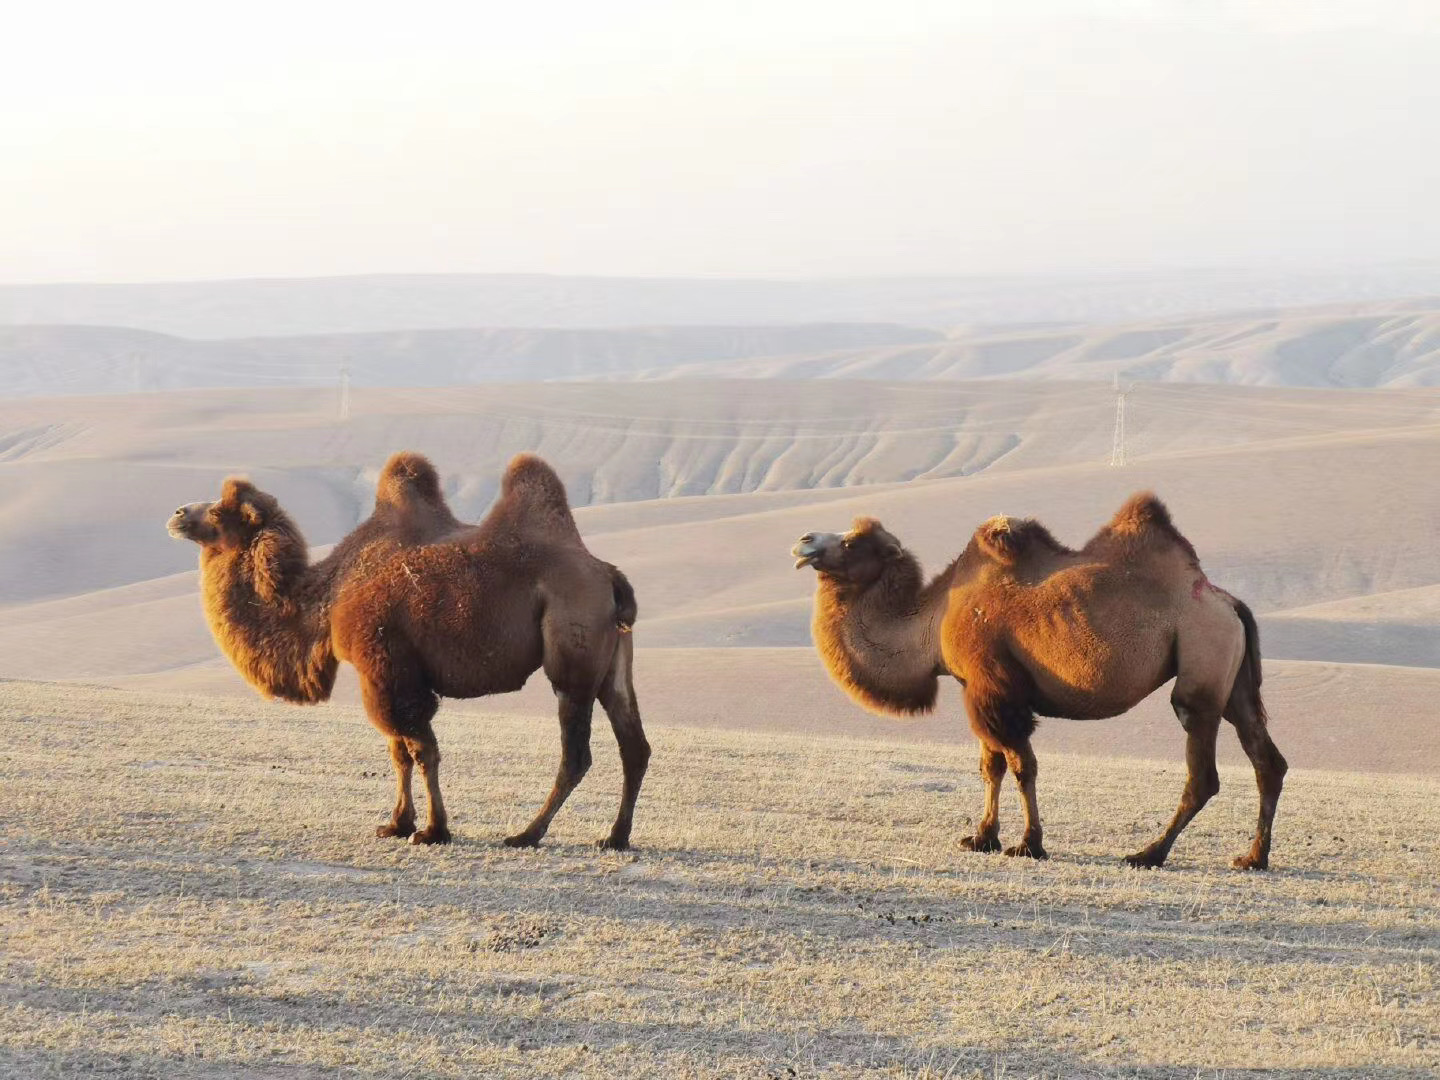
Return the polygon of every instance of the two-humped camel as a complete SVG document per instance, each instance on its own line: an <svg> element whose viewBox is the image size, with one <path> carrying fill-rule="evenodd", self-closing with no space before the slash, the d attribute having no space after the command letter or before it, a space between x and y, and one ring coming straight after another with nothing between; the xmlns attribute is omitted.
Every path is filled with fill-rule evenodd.
<svg viewBox="0 0 1440 1080"><path fill-rule="evenodd" d="M1078 719L1108 718L1126 711L1173 678L1172 705L1187 736L1188 778L1174 819L1158 839L1126 860L1137 866L1161 866L1180 832L1219 789L1215 744L1221 717L1232 723L1254 768L1260 795L1259 821L1251 849L1234 866L1267 869L1272 823L1287 764L1270 738L1260 693L1261 664L1255 620L1245 604L1209 582L1190 543L1177 531L1164 505L1151 494L1136 495L1079 552L1063 547L1038 521L994 517L979 528L961 556L928 584L915 557L875 520L861 517L847 534L810 533L793 548L797 563L819 571L812 630L817 647L832 677L859 703L877 712L898 715L929 711L935 704L939 674L950 674L962 683L970 726L980 742L985 803L978 829L961 844L976 851L1000 850L998 792L1008 766L1022 792L1025 836L1005 854L1045 858L1036 793L1036 759L1030 743L1037 715Z"/></svg>
<svg viewBox="0 0 1440 1080"><path fill-rule="evenodd" d="M530 826L505 842L513 847L538 845L552 818L592 763L589 745L593 703L598 699L608 715L620 748L624 778L620 811L603 846L623 850L629 843L633 811L650 754L633 688L631 627L637 614L633 590L621 571L589 554L577 530L561 480L543 460L523 453L509 462L496 504L479 525L463 525L448 511L434 467L418 454L392 456L380 476L374 513L323 560L312 564L301 532L273 498L242 478L226 479L220 499L181 506L167 523L171 535L198 543L204 612L218 644L248 681L264 695L304 704L328 699L340 660L355 666L369 719L387 736L397 779L397 801L390 821L376 832L429 845L451 839L438 776L440 754L431 722L441 697L470 698L517 690L541 667L557 695L563 754L552 792ZM427 823L417 831L410 779L418 764L427 787Z"/></svg>

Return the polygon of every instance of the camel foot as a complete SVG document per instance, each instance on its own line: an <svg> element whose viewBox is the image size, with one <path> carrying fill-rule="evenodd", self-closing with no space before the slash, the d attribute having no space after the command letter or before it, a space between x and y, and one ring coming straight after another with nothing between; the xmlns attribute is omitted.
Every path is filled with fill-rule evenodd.
<svg viewBox="0 0 1440 1080"><path fill-rule="evenodd" d="M1001 851L1001 845L998 836L992 833L988 834L978 834L961 838L960 845L963 850L985 853Z"/></svg>
<svg viewBox="0 0 1440 1080"><path fill-rule="evenodd" d="M1155 849L1151 846L1141 851L1125 857L1125 861L1130 867L1137 868L1153 869L1162 867L1169 852Z"/></svg>
<svg viewBox="0 0 1440 1080"><path fill-rule="evenodd" d="M1048 859L1048 854L1039 840L1033 841L1026 840L1018 844L1005 849L1003 854L1008 857L1026 857L1041 860Z"/></svg>
<svg viewBox="0 0 1440 1080"><path fill-rule="evenodd" d="M446 844L450 843L452 838L450 832L446 826L430 826L415 832L410 836L409 841L412 845L423 845Z"/></svg>
<svg viewBox="0 0 1440 1080"><path fill-rule="evenodd" d="M413 823L392 823L378 826L375 831L376 838L402 838L410 836L416 831Z"/></svg>
<svg viewBox="0 0 1440 1080"><path fill-rule="evenodd" d="M612 834L597 842L597 848L601 850L622 851L629 850L630 844L628 836L619 836Z"/></svg>
<svg viewBox="0 0 1440 1080"><path fill-rule="evenodd" d="M528 831L527 831L504 838L503 842L505 846L513 848L534 848L539 846L541 837Z"/></svg>
<svg viewBox="0 0 1440 1080"><path fill-rule="evenodd" d="M1235 869L1242 870L1269 871L1268 856L1258 856L1253 853L1248 853L1232 860L1231 866Z"/></svg>

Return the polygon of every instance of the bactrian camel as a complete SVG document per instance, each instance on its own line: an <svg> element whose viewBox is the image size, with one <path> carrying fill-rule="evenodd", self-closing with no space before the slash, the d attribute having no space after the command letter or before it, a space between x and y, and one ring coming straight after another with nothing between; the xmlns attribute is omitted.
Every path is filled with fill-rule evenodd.
<svg viewBox="0 0 1440 1080"><path fill-rule="evenodd" d="M1192 545L1178 532L1162 502L1149 493L1135 496L1079 551L1066 548L1035 520L995 517L980 526L961 555L928 584L916 559L876 519L859 518L848 533L809 533L793 548L797 567L813 566L819 575L812 630L818 650L831 675L857 702L879 713L900 715L929 711L935 706L939 675L950 674L962 684L970 725L979 742L985 805L977 829L961 846L980 852L1000 850L998 793L1008 766L1020 788L1024 810L1024 837L1004 854L1046 858L1036 794L1036 759L1030 743L1037 716L1090 719L1120 715L1173 678L1172 705L1187 738L1188 777L1175 816L1161 836L1126 861L1135 866L1160 867L1181 831L1219 789L1215 742L1222 717L1233 725L1255 771L1261 800L1253 846L1233 863L1240 868L1267 869L1273 819L1287 764L1269 736L1261 694L1261 662L1256 622L1245 604L1208 581Z"/></svg>
<svg viewBox="0 0 1440 1080"><path fill-rule="evenodd" d="M310 563L305 538L275 499L242 478L226 479L219 500L183 505L168 521L171 535L199 543L203 608L217 643L246 679L265 696L309 704L329 698L340 660L355 666L369 719L388 739L398 787L393 814L376 832L423 845L451 840L439 779L440 754L432 723L441 697L470 698L518 690L537 669L543 669L558 699L562 754L550 797L528 827L505 841L512 846L538 845L554 815L589 768L592 707L597 698L610 718L623 762L623 791L618 816L602 846L621 850L629 845L634 807L650 755L633 689L631 627L637 615L633 590L621 571L591 555L580 538L559 476L540 458L521 454L508 463L497 502L479 525L463 525L449 513L433 466L419 454L401 453L387 463L378 482L375 512L321 561ZM418 765L428 793L426 825L418 830L410 780Z"/></svg>

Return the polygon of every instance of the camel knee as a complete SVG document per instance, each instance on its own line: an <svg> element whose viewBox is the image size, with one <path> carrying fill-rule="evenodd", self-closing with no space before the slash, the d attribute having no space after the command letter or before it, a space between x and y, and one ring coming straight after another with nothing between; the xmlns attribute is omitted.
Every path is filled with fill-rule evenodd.
<svg viewBox="0 0 1440 1080"><path fill-rule="evenodd" d="M643 735L641 736L629 745L622 748L622 761L625 766L640 773L646 771L651 755L651 746Z"/></svg>
<svg viewBox="0 0 1440 1080"><path fill-rule="evenodd" d="M585 746L579 754L567 755L567 759L573 778L578 782L589 770L592 764L592 755L589 747Z"/></svg>
<svg viewBox="0 0 1440 1080"><path fill-rule="evenodd" d="M410 743L407 749L409 756L420 768L424 772L428 773L437 768L441 760L441 755L437 743L431 742L421 742L417 740Z"/></svg>
<svg viewBox="0 0 1440 1080"><path fill-rule="evenodd" d="M1217 770L1213 766L1191 776L1189 786L1191 795L1198 807L1203 806L1220 791L1220 781Z"/></svg>
<svg viewBox="0 0 1440 1080"><path fill-rule="evenodd" d="M979 765L979 773L982 780L990 784L1000 784L1003 780L1008 767L1004 753L992 752L982 749L981 759Z"/></svg>

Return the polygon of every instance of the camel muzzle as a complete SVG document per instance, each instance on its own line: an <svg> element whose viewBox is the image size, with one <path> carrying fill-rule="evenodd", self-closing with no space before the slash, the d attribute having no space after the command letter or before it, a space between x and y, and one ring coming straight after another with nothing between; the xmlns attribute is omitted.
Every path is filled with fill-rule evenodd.
<svg viewBox="0 0 1440 1080"><path fill-rule="evenodd" d="M177 509L168 520L166 526L168 534L174 539L181 540L194 540L193 527L196 517L207 509L210 504L203 502L188 504Z"/></svg>
<svg viewBox="0 0 1440 1080"><path fill-rule="evenodd" d="M830 545L838 539L838 534L826 533L806 533L792 548L791 554L796 557L795 570L816 564Z"/></svg>

